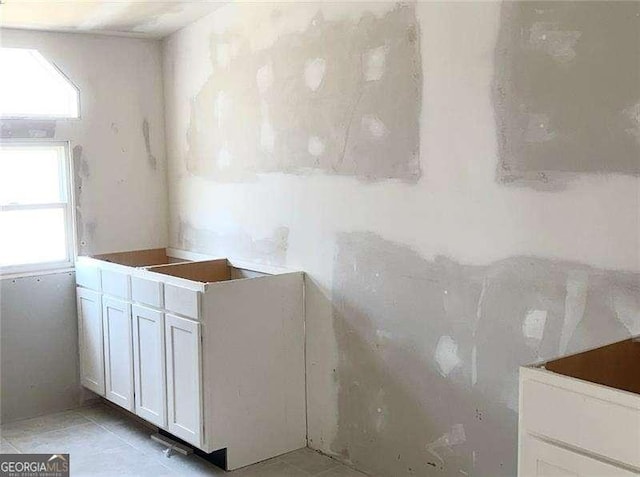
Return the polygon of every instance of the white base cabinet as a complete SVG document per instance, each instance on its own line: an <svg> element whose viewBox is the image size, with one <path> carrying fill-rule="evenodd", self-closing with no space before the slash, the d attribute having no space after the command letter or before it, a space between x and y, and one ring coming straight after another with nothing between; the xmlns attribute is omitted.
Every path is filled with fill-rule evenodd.
<svg viewBox="0 0 640 477"><path fill-rule="evenodd" d="M224 259L181 262L165 250L147 250L78 258L76 266L81 354L81 375L83 385L173 435L206 452L226 449L227 470L232 470L306 446L303 273L228 261Z"/></svg>
<svg viewBox="0 0 640 477"><path fill-rule="evenodd" d="M520 368L519 457L519 477L640 477L640 342L631 339L536 366Z"/></svg>
<svg viewBox="0 0 640 477"><path fill-rule="evenodd" d="M165 326L164 315L161 311L144 306L132 305L134 366L135 396L135 410L136 414L157 426L163 428L167 426L166 402Z"/></svg>

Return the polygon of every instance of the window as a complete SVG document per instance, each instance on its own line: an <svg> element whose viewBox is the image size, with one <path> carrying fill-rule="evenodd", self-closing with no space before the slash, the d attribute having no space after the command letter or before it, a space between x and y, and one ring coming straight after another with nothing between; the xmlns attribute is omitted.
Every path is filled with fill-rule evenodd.
<svg viewBox="0 0 640 477"><path fill-rule="evenodd" d="M61 71L48 61L37 50L14 48L0 48L0 112L0 116L7 118L79 118L79 94L78 90Z"/></svg>
<svg viewBox="0 0 640 477"><path fill-rule="evenodd" d="M70 180L70 163L68 155L68 147L66 143L37 141L25 143L9 142L0 144L0 272L5 273L15 273L66 267L72 265L74 256L73 225Z"/></svg>
<svg viewBox="0 0 640 477"><path fill-rule="evenodd" d="M70 179L71 175L67 143L44 141L0 142L0 274L41 271L72 266L75 249ZM8 125L15 119L62 119L79 117L79 91L66 76L36 50L17 48L0 48L0 115L3 119L3 126Z"/></svg>

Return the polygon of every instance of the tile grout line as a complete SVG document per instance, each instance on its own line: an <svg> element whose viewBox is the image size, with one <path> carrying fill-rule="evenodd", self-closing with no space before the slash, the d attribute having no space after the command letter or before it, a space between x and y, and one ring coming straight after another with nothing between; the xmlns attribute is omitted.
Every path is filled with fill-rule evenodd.
<svg viewBox="0 0 640 477"><path fill-rule="evenodd" d="M122 441L128 446L145 456L152 458L160 465L175 474L175 470L165 464L161 461L160 456L155 456L147 454L142 450L130 443L120 436L115 433L114 432L97 421L88 416L84 416L89 419L97 425L115 436ZM103 404L102 406L107 407L105 408L110 409L110 407ZM127 420L124 420L123 423L127 424ZM126 418L128 416L122 415Z"/></svg>
<svg viewBox="0 0 640 477"><path fill-rule="evenodd" d="M152 458L160 465L175 475L175 470L165 465L155 456L151 456L147 454L142 450L130 443L107 427L94 419L88 416L83 416L99 427L110 433L125 444L125 446L140 454L145 457ZM128 421L121 421L126 425ZM100 454L101 452L96 453Z"/></svg>
<svg viewBox="0 0 640 477"><path fill-rule="evenodd" d="M35 435L40 436L46 435L52 433L87 425L95 423L87 419L87 422L72 425L56 429L52 429L47 431L37 432L38 431L29 432L28 434L30 437ZM19 448L11 441L17 437L16 436L12 437L5 437L1 437L8 442L17 449Z"/></svg>
<svg viewBox="0 0 640 477"><path fill-rule="evenodd" d="M16 452L12 452L14 453L23 454L23 452L21 451L15 446L5 438L3 438L1 439L7 442L5 443L15 451Z"/></svg>
<svg viewBox="0 0 640 477"><path fill-rule="evenodd" d="M306 476L310 477L314 477L318 474L313 474L304 469L301 468L292 463L282 460L281 461L282 463L298 471L303 472L304 472Z"/></svg>
<svg viewBox="0 0 640 477"><path fill-rule="evenodd" d="M47 431L41 432L33 432L29 433L30 435L41 436L49 434L53 432L57 432L71 429L92 424L108 432L124 443L126 446L131 448L139 452L139 450L126 441L116 434L104 426L94 419L81 413L77 411L71 411L86 420L85 422ZM17 449L21 453L25 453L19 449L16 445L12 443L10 439L3 437L11 446ZM98 455L103 452L97 452Z"/></svg>
<svg viewBox="0 0 640 477"><path fill-rule="evenodd" d="M114 432L97 421L94 420L87 416L84 416L89 419L97 425L112 434L120 440L124 442L127 446L146 457L152 458L160 465L175 474L175 470L166 465L161 461L160 456L155 456L147 454L145 452L129 442ZM127 421L122 421L126 424L127 424Z"/></svg>
<svg viewBox="0 0 640 477"><path fill-rule="evenodd" d="M34 431L25 433L26 437L30 439L48 435L54 432L59 432L77 428L84 426L94 425L111 435L116 437L118 443L122 443L122 447L118 446L105 450L100 450L86 453L87 456L102 454L108 450L128 450L140 454L140 456L151 459L165 469L172 475L179 475L181 472L164 461L162 452L159 448L157 453L148 453L146 449L141 448L137 445L130 442L124 437L119 435L107 426L113 424L114 426L123 425L127 428L128 420L124 414L122 420L116 416L112 417L114 422L102 423L94 417L86 415L79 411L70 411L68 416L76 416L82 418L85 422L76 423L71 425L40 432ZM284 456L277 456L272 459L272 463L280 463L291 469L298 471L309 477L320 477L325 476L339 467L345 467L356 472L359 472L328 455L323 454L313 449L306 447L314 454L312 458L320 457L329 461L331 466L324 470L314 473L282 458ZM18 453L25 453L10 440L18 437L9 438L2 436L2 439L13 449ZM222 468L221 472L227 473ZM154 429L149 428L150 432ZM108 406L102 406L107 408L108 412Z"/></svg>
<svg viewBox="0 0 640 477"><path fill-rule="evenodd" d="M363 477L370 477L369 475L349 465L340 462L332 457L327 455L326 457L332 460L336 465L317 474L314 474L313 477L321 477L336 469L336 467L343 467L351 471L361 475ZM325 454L320 454L323 455Z"/></svg>
<svg viewBox="0 0 640 477"><path fill-rule="evenodd" d="M309 475L311 477L316 477L330 470L332 470L341 465L335 461L331 461L333 465L324 470L321 471L316 473L312 473L301 467L297 466L293 463L288 462L284 461L285 463L294 468L297 470L302 471Z"/></svg>
<svg viewBox="0 0 640 477"><path fill-rule="evenodd" d="M156 455L148 454L143 450L128 441L104 425L96 419L73 410L73 412L87 421L68 426L41 432L36 431L26 432L26 436L30 439L36 437L44 436L54 432L63 431L83 426L94 425L113 436L115 436L120 443L122 443L122 447L118 446L107 450L123 449L127 449L139 454L152 460L160 465L172 475L179 475L179 471L165 464L161 459L162 455L159 449L160 455ZM2 439L4 439L8 445L15 449L16 453L23 454L26 452L16 446L10 439L3 436ZM98 455L107 451L103 450L101 451L87 453L86 455ZM123 420L121 424L128 425L127 420Z"/></svg>
<svg viewBox="0 0 640 477"><path fill-rule="evenodd" d="M145 456L144 451L143 451L132 444L108 428L98 422L94 420L90 420L94 423L99 427L103 429L111 434L121 441L125 443L126 446L130 447L136 451L141 453ZM87 418L90 419L92 418Z"/></svg>

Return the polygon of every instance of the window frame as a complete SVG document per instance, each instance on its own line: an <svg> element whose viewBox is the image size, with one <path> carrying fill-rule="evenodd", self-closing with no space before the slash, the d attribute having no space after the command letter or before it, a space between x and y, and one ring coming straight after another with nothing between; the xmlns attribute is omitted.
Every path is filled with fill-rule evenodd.
<svg viewBox="0 0 640 477"><path fill-rule="evenodd" d="M1 139L0 144L1 148L13 147L20 148L51 147L60 148L59 156L62 160L60 180L60 189L63 193L64 202L29 204L0 205L0 212L19 210L39 210L60 209L64 211L66 243L66 260L53 262L42 262L4 266L0 265L0 277L42 274L49 272L50 273L73 269L77 255L76 240L76 228L73 163L70 153L70 142L57 140L27 139Z"/></svg>

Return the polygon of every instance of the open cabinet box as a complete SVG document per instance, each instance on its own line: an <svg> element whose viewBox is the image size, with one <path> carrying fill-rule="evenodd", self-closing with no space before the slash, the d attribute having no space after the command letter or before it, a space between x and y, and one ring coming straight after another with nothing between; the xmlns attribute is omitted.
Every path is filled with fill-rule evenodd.
<svg viewBox="0 0 640 477"><path fill-rule="evenodd" d="M102 261L132 267L146 267L183 262L187 261L169 255L169 250L165 248L158 248L156 249L148 249L132 251L101 254L91 256L91 258Z"/></svg>
<svg viewBox="0 0 640 477"><path fill-rule="evenodd" d="M234 266L226 259L211 260L162 265L147 267L148 271L202 283L211 283L224 281L268 276L269 274Z"/></svg>
<svg viewBox="0 0 640 477"><path fill-rule="evenodd" d="M163 248L118 252L77 257L75 266L76 272L76 283L88 289L102 291L117 297L129 299L131 295L131 276L134 269L170 264L188 262L188 260L177 258L170 253L170 249Z"/></svg>
<svg viewBox="0 0 640 477"><path fill-rule="evenodd" d="M636 337L591 350L520 369L519 442L519 477L534 477L552 475L567 475L621 477L640 476L640 339Z"/></svg>
<svg viewBox="0 0 640 477"><path fill-rule="evenodd" d="M234 469L306 446L304 335L304 282L302 272L220 259L188 261L176 257L190 254L169 249L151 249L78 258L76 265L81 373L81 383L89 389L153 424L170 437L179 439L206 453L225 452L227 469Z"/></svg>
<svg viewBox="0 0 640 477"><path fill-rule="evenodd" d="M550 361L543 365L546 370L559 374L620 390L631 392L640 395L640 338L632 338L620 342Z"/></svg>

